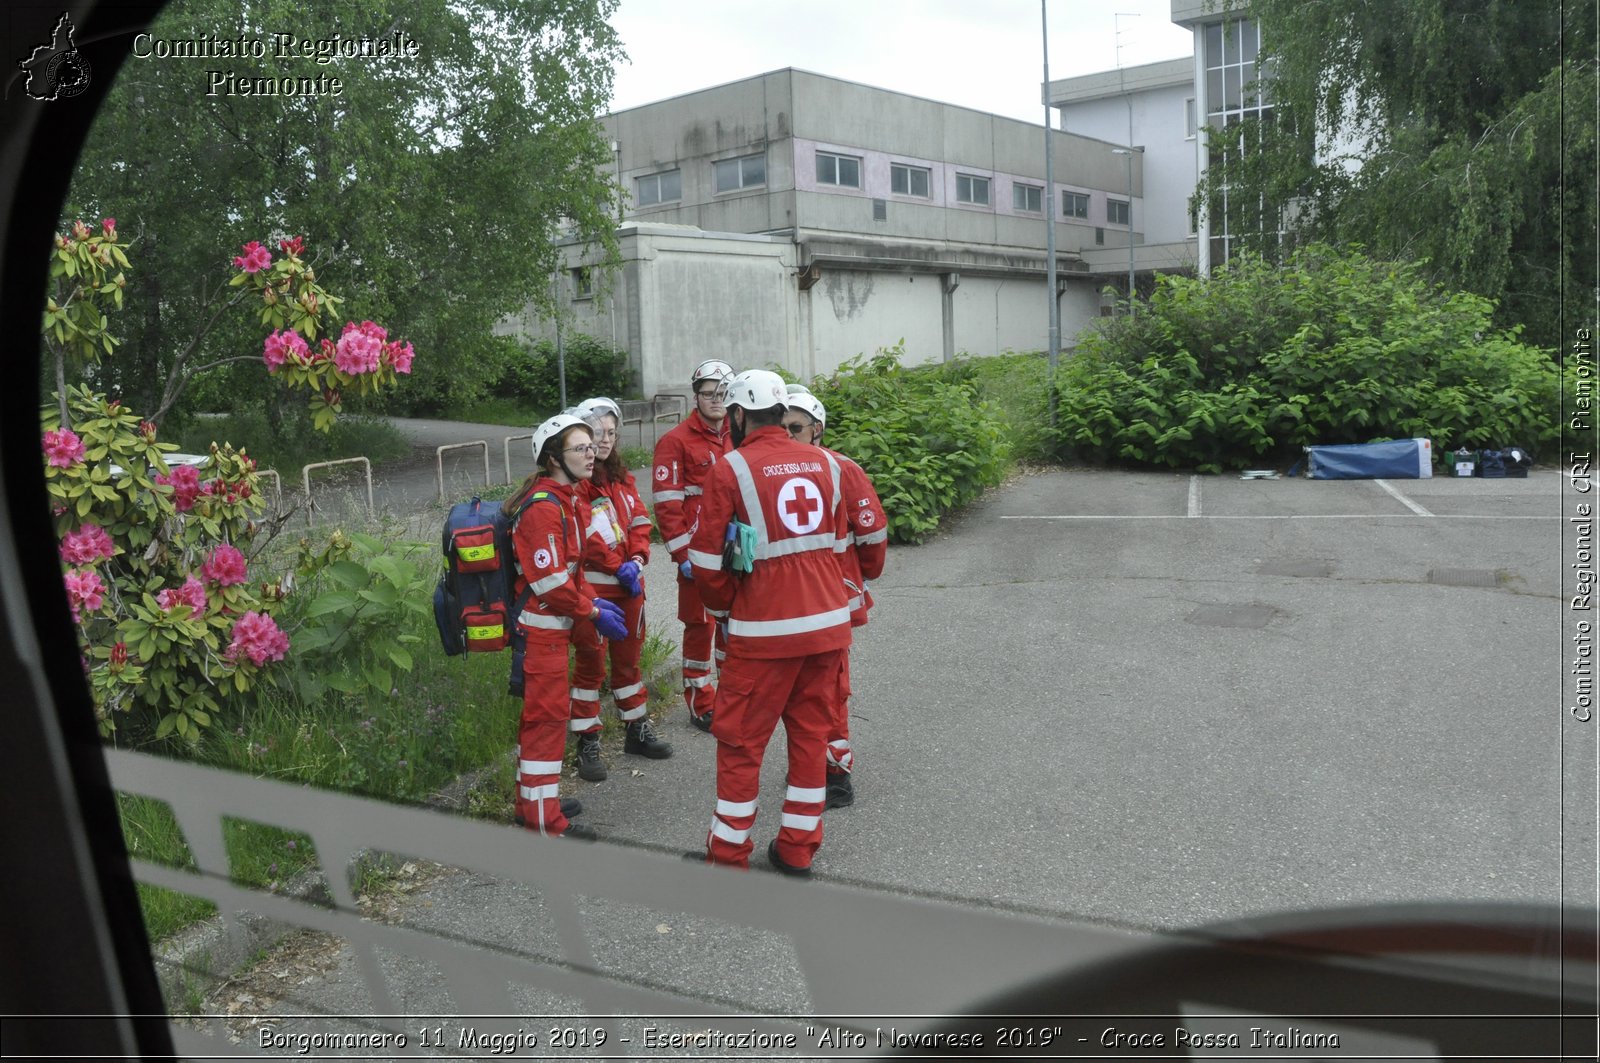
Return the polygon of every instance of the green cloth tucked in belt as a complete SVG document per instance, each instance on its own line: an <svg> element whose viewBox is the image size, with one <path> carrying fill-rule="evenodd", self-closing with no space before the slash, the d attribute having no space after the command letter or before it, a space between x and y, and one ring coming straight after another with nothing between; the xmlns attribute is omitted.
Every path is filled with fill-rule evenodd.
<svg viewBox="0 0 1600 1063"><path fill-rule="evenodd" d="M738 574L749 573L752 569L756 544L756 533L753 527L735 519L729 523L725 540L723 555L723 570Z"/></svg>

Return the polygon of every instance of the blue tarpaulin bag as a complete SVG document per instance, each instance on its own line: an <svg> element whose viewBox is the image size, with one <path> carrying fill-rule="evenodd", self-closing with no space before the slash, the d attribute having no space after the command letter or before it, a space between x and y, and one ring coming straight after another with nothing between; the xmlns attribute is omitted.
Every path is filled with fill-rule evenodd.
<svg viewBox="0 0 1600 1063"><path fill-rule="evenodd" d="M1430 440L1424 438L1362 444L1305 446L1308 479L1413 478L1432 478L1432 457Z"/></svg>

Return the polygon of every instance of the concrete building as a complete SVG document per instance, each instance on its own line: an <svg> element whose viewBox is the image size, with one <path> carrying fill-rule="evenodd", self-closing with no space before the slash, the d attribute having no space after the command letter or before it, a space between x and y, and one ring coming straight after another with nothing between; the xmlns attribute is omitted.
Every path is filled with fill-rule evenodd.
<svg viewBox="0 0 1600 1063"><path fill-rule="evenodd" d="M573 251L563 283L572 327L627 349L642 392L686 391L688 371L702 358L721 357L740 367L775 363L805 378L904 339L908 364L974 354L1043 349L1047 345L1046 209L1055 219L1062 343L1111 306L1101 289L1126 285L1128 247L1144 242L1146 159L1107 138L1074 131L1050 133L1054 185L1045 188L1045 127L795 69L784 69L609 115L603 122L614 144L616 176L631 200L620 228L623 266L601 277ZM552 326L525 316L505 323L507 331L546 335ZM1162 269L1186 264L1182 253L1158 258Z"/></svg>

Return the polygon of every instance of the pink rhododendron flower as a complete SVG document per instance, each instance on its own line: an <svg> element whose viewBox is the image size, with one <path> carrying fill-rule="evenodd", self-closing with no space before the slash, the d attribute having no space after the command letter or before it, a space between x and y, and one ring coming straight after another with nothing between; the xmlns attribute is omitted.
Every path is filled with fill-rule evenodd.
<svg viewBox="0 0 1600 1063"><path fill-rule="evenodd" d="M334 360L336 368L352 376L374 371L379 368L386 331L369 321L357 326L353 323L347 324L337 344Z"/></svg>
<svg viewBox="0 0 1600 1063"><path fill-rule="evenodd" d="M286 255L297 256L303 252L304 248L303 238L299 235L279 242L279 247Z"/></svg>
<svg viewBox="0 0 1600 1063"><path fill-rule="evenodd" d="M386 345L384 349L386 359L393 367L397 373L410 374L414 355L414 350L410 342L395 341Z"/></svg>
<svg viewBox="0 0 1600 1063"><path fill-rule="evenodd" d="M203 614L207 605L207 597L204 585L192 574L186 580L182 587L177 589L165 589L156 594L158 605L165 610L170 610L178 605L187 605L191 608L192 614L197 616Z"/></svg>
<svg viewBox="0 0 1600 1063"><path fill-rule="evenodd" d="M89 238L90 234L90 230L86 224L80 220L75 220L72 227L72 231L78 240L84 240Z"/></svg>
<svg viewBox="0 0 1600 1063"><path fill-rule="evenodd" d="M170 485L174 488L173 501L177 512L187 512L192 509L195 499L201 492L198 471L192 466L179 466L172 469L170 475L158 474L155 479L158 484Z"/></svg>
<svg viewBox="0 0 1600 1063"><path fill-rule="evenodd" d="M234 266L242 269L248 273L254 274L270 266L272 261L270 251L264 247L257 241L253 241L241 246L244 252L243 256L236 256L233 262Z"/></svg>
<svg viewBox="0 0 1600 1063"><path fill-rule="evenodd" d="M309 359L309 348L300 334L292 329L285 329L268 336L265 341L264 350L264 360L269 370L274 372L286 361L292 359L301 364L305 364Z"/></svg>
<svg viewBox="0 0 1600 1063"><path fill-rule="evenodd" d="M103 596L106 588L98 573L91 569L68 570L63 577L70 603L74 622L80 621L80 608L86 608L91 612L98 611L103 603Z"/></svg>
<svg viewBox="0 0 1600 1063"><path fill-rule="evenodd" d="M105 234L108 238L115 238L116 219L112 217L107 217L102 220L102 227Z"/></svg>
<svg viewBox="0 0 1600 1063"><path fill-rule="evenodd" d="M247 569L244 556L237 548L229 544L219 544L202 566L201 572L205 579L224 587L244 583L247 578Z"/></svg>
<svg viewBox="0 0 1600 1063"><path fill-rule="evenodd" d="M241 616L234 627L232 640L224 656L235 661L242 652L256 665L260 666L269 661L282 660L289 647L289 638L268 614L251 611Z"/></svg>
<svg viewBox="0 0 1600 1063"><path fill-rule="evenodd" d="M43 444L49 465L64 468L73 466L84 459L85 449L80 438L71 429L61 429L44 432Z"/></svg>
<svg viewBox="0 0 1600 1063"><path fill-rule="evenodd" d="M89 523L63 536L60 546L60 553L63 560L72 565L92 564L102 559L112 558L115 551L114 543L108 533L98 525Z"/></svg>

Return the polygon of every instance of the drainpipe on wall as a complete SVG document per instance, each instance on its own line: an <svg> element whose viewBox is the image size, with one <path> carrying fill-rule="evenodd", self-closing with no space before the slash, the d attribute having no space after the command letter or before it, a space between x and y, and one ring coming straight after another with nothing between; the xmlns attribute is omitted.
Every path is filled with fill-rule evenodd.
<svg viewBox="0 0 1600 1063"><path fill-rule="evenodd" d="M941 275L942 303L943 359L947 363L953 360L955 355L954 326L954 313L953 296L960 283L959 273L950 272Z"/></svg>

